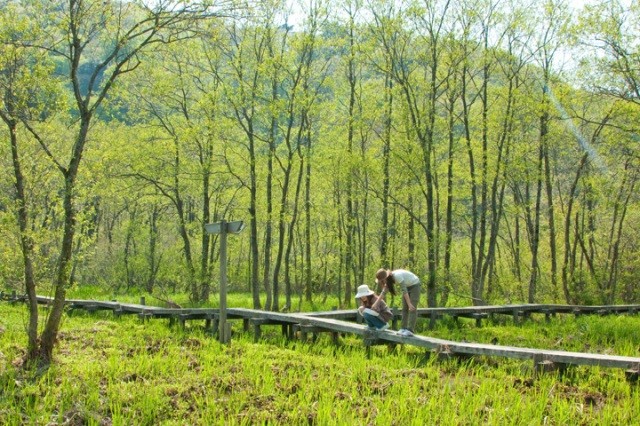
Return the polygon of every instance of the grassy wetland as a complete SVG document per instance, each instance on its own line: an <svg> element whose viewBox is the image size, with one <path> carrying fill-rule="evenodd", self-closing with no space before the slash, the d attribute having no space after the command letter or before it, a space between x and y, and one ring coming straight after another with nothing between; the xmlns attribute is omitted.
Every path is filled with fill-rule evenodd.
<svg viewBox="0 0 640 426"><path fill-rule="evenodd" d="M254 343L252 334L241 332L241 324L235 324L232 343L223 346L194 321L184 330L157 319L143 323L133 316L115 318L110 312L78 313L64 318L53 365L43 372L20 368L26 344L26 306L1 303L0 308L0 424L180 425L193 424L247 425L260 424L453 425L500 424L536 425L597 424L638 424L637 415L640 410L637 385L626 383L623 370L576 366L562 377L552 374L534 377L531 363L499 358L478 358L468 361L439 361L419 349L406 346L375 346L368 360L360 339L344 335L336 346L328 336L320 336L315 343L283 340L278 326L264 327L262 341ZM640 353L639 316L598 317L594 316L575 317L568 315L546 320L534 318L519 325L487 322L479 329L470 322L439 321L436 329L423 333L443 338L483 342L498 340L500 344L636 356Z"/></svg>

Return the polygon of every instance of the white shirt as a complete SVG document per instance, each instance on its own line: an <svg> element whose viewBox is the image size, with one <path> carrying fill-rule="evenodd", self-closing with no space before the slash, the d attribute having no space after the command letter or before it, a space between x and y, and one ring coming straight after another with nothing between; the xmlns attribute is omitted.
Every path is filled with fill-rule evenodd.
<svg viewBox="0 0 640 426"><path fill-rule="evenodd" d="M415 285L420 284L420 280L418 276L411 272L407 270L401 269L397 269L392 271L392 275L394 282L400 285L402 293L406 293L408 291L407 288Z"/></svg>

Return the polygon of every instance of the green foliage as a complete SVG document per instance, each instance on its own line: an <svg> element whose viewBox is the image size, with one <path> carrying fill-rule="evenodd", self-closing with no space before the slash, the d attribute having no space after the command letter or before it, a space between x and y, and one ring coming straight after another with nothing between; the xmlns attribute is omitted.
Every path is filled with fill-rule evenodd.
<svg viewBox="0 0 640 426"><path fill-rule="evenodd" d="M89 285L113 294L174 293L217 291L218 238L204 239L203 223L227 218L255 221L255 236L249 226L229 241L229 276L234 291L246 291L278 280L282 286L287 265L294 300L310 281L314 300L336 296L335 306L348 305L347 289L369 281L379 266L410 267L425 279L434 272L439 300L468 305L478 284L477 265L485 260L481 299L492 302L526 302L530 286L537 301L580 303L638 302L640 294L634 283L640 267L637 143L638 103L632 86L637 58L637 9L606 2L586 9L576 27L566 26L575 19L562 4L547 1L525 9L517 3L506 5L496 14L489 2L436 2L420 5L405 0L391 10L386 3L351 4L347 13L335 1L303 12L305 16L291 28L283 25L288 14L281 2L255 4L261 12L230 18L215 17L155 34L160 40L180 38L180 43L159 43L125 63L93 116L74 194L74 206L78 212L71 285ZM49 295L63 223L63 176L55 163L70 157L78 122L74 93L60 81L70 71L55 49L40 49L49 33L64 41L68 25L59 18L62 2L9 3L0 10L0 87L14 90L16 106L45 142L39 144L23 123L18 126L39 290ZM78 96L102 92L113 67L96 70L105 53L122 46L110 60L120 61L136 46L134 33L112 30L119 24L129 25L146 12L138 4L86 1L80 36L87 42L78 71ZM0 275L6 287L21 289L23 276L13 191L12 158L7 142L0 149ZM573 74L563 68L564 55L576 59L588 55ZM273 277L276 258L291 241L291 252L282 259L278 277ZM385 206L385 177L381 165L389 158L389 197ZM434 219L433 240L426 240L428 219ZM451 264L444 266L445 250L451 250ZM430 252L436 265L433 272L428 265ZM383 223L383 208L388 207L388 223ZM119 4L122 20L112 13ZM383 239L389 243L383 260ZM487 243L495 229L494 246ZM2 142L9 138L3 125Z"/></svg>

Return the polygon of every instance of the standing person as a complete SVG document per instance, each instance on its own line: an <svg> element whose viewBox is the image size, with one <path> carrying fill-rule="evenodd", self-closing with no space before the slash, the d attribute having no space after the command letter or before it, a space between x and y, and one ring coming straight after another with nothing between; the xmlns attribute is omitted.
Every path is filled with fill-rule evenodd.
<svg viewBox="0 0 640 426"><path fill-rule="evenodd" d="M393 270L379 269L376 274L377 283L385 288L390 288L394 283L400 285L402 296L402 317L401 328L398 334L411 335L415 332L415 327L417 319L417 309L420 298L420 278L408 270L400 269Z"/></svg>
<svg viewBox="0 0 640 426"><path fill-rule="evenodd" d="M388 323L394 315L384 300L384 295L390 290L384 289L382 290L380 295L376 295L367 285L361 285L358 288L355 298L360 301L359 313L363 316L365 321L370 329L384 330L390 327Z"/></svg>

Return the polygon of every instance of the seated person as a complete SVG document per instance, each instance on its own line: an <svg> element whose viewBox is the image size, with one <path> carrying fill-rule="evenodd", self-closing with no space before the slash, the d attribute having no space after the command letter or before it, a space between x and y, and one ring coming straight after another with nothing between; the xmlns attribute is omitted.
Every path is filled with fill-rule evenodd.
<svg viewBox="0 0 640 426"><path fill-rule="evenodd" d="M370 290L367 285L360 285L355 298L360 301L360 306L357 311L363 316L365 321L370 329L383 330L389 328L388 322L394 317L392 312L385 302L383 297L389 289L385 286L379 295L376 295L374 291Z"/></svg>

